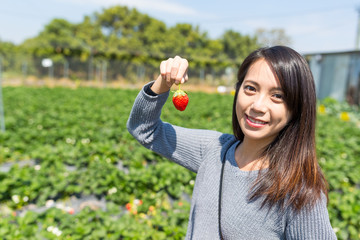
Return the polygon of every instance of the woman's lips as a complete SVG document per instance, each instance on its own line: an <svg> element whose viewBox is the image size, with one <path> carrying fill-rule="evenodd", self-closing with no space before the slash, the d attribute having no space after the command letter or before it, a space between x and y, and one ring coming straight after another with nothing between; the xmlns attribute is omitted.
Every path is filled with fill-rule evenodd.
<svg viewBox="0 0 360 240"><path fill-rule="evenodd" d="M248 125L255 128L259 128L264 127L267 123L267 122L259 120L260 119L253 118L247 115L245 115L246 117L246 121Z"/></svg>

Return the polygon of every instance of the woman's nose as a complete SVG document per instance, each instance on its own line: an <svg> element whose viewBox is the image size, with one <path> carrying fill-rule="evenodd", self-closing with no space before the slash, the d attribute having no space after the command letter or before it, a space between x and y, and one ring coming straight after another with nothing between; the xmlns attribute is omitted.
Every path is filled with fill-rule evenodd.
<svg viewBox="0 0 360 240"><path fill-rule="evenodd" d="M267 105L265 96L259 95L261 96L256 97L253 102L252 107L253 110L257 112L265 112L267 108Z"/></svg>

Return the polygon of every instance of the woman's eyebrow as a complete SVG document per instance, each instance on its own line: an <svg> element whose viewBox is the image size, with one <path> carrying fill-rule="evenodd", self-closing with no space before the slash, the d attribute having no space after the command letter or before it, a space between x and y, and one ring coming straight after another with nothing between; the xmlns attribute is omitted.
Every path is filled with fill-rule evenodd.
<svg viewBox="0 0 360 240"><path fill-rule="evenodd" d="M248 82L256 86L257 87L261 86L256 82L252 80L246 79L248 80L244 80L244 83L248 83ZM273 91L283 91L281 87L274 87L269 90Z"/></svg>
<svg viewBox="0 0 360 240"><path fill-rule="evenodd" d="M252 84L257 86L258 88L259 86L260 85L256 82L252 80L244 80L244 83L247 83L248 82Z"/></svg>
<svg viewBox="0 0 360 240"><path fill-rule="evenodd" d="M273 91L283 91L281 87L275 87L270 89Z"/></svg>

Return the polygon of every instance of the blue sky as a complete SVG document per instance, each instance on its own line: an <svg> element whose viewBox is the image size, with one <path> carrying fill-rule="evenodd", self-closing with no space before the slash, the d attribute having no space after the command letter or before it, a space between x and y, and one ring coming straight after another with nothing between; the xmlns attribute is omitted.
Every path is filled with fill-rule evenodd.
<svg viewBox="0 0 360 240"><path fill-rule="evenodd" d="M360 0L304 0L300 1L270 0L245 1L225 0L218 1L202 0L67 0L0 0L0 40L5 41L10 41L17 44L28 38L36 36L44 27L48 23L55 18L62 18L74 23L82 22L84 16L118 4L136 8L141 12L163 21L169 26L179 23L189 23L199 26L201 31L206 31L211 38L217 38L226 30L231 29L241 33L253 35L257 27L266 29L279 28L285 29L286 33L292 38L292 47L302 53L344 51L355 49L356 33L358 18L357 8L360 7Z"/></svg>

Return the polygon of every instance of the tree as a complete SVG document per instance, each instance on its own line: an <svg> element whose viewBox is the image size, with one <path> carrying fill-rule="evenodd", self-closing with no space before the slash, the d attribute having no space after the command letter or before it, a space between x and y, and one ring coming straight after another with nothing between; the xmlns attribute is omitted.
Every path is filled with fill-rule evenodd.
<svg viewBox="0 0 360 240"><path fill-rule="evenodd" d="M242 63L246 56L250 54L250 52L251 52L257 48L258 48L258 44L256 42L256 38L251 37L247 35L244 36L239 33L232 30L228 30L222 35L221 40L224 47L224 51L227 56L229 60L238 65Z"/></svg>
<svg viewBox="0 0 360 240"><path fill-rule="evenodd" d="M44 75L48 71L41 66L41 59L46 58L50 58L53 63L53 70L56 76L67 76L70 57L81 56L81 54L87 50L84 46L81 39L76 36L76 25L71 23L64 19L53 19L50 23L45 26L43 31L40 32L39 35L33 38L27 40L20 46L34 57L32 62L33 66L29 66L32 73Z"/></svg>
<svg viewBox="0 0 360 240"><path fill-rule="evenodd" d="M146 55L144 44L142 42L141 34L147 26L151 19L147 15L139 13L136 9L130 9L126 7L119 6L115 6L110 8L106 9L101 13L94 13L95 20L100 27L105 37L105 42L109 51L110 51L112 56L130 59L145 55Z"/></svg>
<svg viewBox="0 0 360 240"><path fill-rule="evenodd" d="M255 33L255 37L257 38L257 43L261 46L269 46L282 45L287 46L291 44L292 42L291 38L286 34L284 29L275 28L273 29L268 30L263 28L258 28Z"/></svg>
<svg viewBox="0 0 360 240"><path fill-rule="evenodd" d="M218 69L229 66L239 65L250 52L259 47L256 38L230 30L226 31L220 39L210 39L206 32L200 31L199 27L186 23L179 23L169 28L161 21L124 6L114 6L84 17L82 22L74 24L62 19L54 19L35 37L27 40L20 46L33 56L40 58L51 58L54 63L64 63L63 68L68 69L70 63L75 73L87 71L89 80L94 76L94 69L98 70L102 66L108 67L109 76L114 79L121 77L132 78L127 75L135 71L143 72L145 68L151 70L157 68L159 61L175 55L179 55L188 59L192 62L192 67ZM38 63L37 69L42 69L40 65Z"/></svg>
<svg viewBox="0 0 360 240"><path fill-rule="evenodd" d="M80 48L81 52L80 54L82 59L87 59L91 55L103 55L107 50L104 39L104 36L98 23L92 20L90 16L85 16L83 22L79 23L74 26L75 32L75 36L78 41L78 43L81 47Z"/></svg>
<svg viewBox="0 0 360 240"><path fill-rule="evenodd" d="M18 47L14 44L10 42L4 42L0 40L0 63L2 71L3 71L9 68L16 66L17 63Z"/></svg>
<svg viewBox="0 0 360 240"><path fill-rule="evenodd" d="M104 35L104 43L106 46L106 55L112 59L126 60L117 65L118 72L112 73L112 76L116 78L118 73L120 72L122 76L126 75L134 71L134 66L137 68L136 71L144 71L142 64L152 65L153 67L157 66L159 59L164 59L165 55L163 50L166 42L167 30L165 23L162 22L139 12L135 9L130 9L126 7L119 6L115 6L104 10L100 13L95 13L94 18L96 22L100 27Z"/></svg>
<svg viewBox="0 0 360 240"><path fill-rule="evenodd" d="M75 32L75 25L63 19L53 19L49 24L45 26L44 30L37 36L33 38L26 40L22 45L22 47L27 49L33 54L38 57L52 57L57 59L61 59L66 56L71 56L82 51L82 46L81 41L76 37Z"/></svg>

